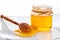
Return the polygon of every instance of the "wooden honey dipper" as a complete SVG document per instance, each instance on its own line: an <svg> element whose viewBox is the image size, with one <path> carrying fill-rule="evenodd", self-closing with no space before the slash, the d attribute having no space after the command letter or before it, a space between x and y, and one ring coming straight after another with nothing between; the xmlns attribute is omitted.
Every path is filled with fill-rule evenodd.
<svg viewBox="0 0 60 40"><path fill-rule="evenodd" d="M3 15L1 15L1 18L3 18L8 21L18 26L20 27L18 28L22 31L20 32L29 33L31 30L31 26L26 23L19 23Z"/></svg>

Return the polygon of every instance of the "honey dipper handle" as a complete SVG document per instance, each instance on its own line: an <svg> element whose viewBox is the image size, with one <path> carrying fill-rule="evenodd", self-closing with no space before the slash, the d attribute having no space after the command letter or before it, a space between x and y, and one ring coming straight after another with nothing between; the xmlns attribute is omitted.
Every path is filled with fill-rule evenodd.
<svg viewBox="0 0 60 40"><path fill-rule="evenodd" d="M11 19L3 15L1 15L1 18L3 18L8 21L9 21L14 24L19 26L19 23L15 21L14 21Z"/></svg>

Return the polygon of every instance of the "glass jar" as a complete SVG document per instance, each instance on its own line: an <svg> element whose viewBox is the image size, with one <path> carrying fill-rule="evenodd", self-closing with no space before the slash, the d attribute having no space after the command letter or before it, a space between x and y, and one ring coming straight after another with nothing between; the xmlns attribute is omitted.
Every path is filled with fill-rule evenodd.
<svg viewBox="0 0 60 40"><path fill-rule="evenodd" d="M53 15L52 7L45 5L34 5L32 6L31 19L31 23L32 27L36 28L38 32L39 31L49 31L52 27L52 13Z"/></svg>

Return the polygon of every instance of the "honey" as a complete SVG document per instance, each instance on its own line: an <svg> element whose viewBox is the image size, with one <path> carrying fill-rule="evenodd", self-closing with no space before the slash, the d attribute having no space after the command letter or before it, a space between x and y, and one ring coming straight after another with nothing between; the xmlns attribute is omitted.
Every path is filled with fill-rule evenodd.
<svg viewBox="0 0 60 40"><path fill-rule="evenodd" d="M31 24L38 28L38 31L49 31L52 26L52 16L51 15L49 16L37 16L31 15Z"/></svg>
<svg viewBox="0 0 60 40"><path fill-rule="evenodd" d="M29 37L35 35L37 31L33 29L32 31L28 33L24 33L19 30L14 30L14 34L18 35L16 36L25 37Z"/></svg>
<svg viewBox="0 0 60 40"><path fill-rule="evenodd" d="M19 26L19 30L17 29L18 30L14 30L14 32L17 36L28 37L35 35L37 31L35 30L36 29L26 23L21 23Z"/></svg>
<svg viewBox="0 0 60 40"><path fill-rule="evenodd" d="M44 6L46 7L42 6L44 7L36 6L32 8L31 19L31 25L33 25L36 29L37 27L37 31L43 31L41 32L45 31L49 31L52 27L52 12L51 8ZM39 7L40 7L40 8L39 9Z"/></svg>

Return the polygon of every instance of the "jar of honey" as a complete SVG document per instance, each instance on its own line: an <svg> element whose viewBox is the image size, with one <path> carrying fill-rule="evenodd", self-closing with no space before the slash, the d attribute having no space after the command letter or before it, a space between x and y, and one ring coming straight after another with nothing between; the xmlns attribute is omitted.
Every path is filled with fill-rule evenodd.
<svg viewBox="0 0 60 40"><path fill-rule="evenodd" d="M32 6L31 19L31 24L33 28L34 26L37 30L37 31L41 32L45 31L49 31L52 27L52 16L53 14L52 7L45 5L34 5Z"/></svg>

